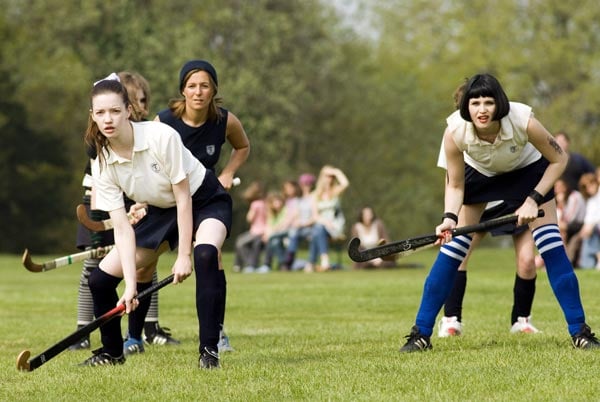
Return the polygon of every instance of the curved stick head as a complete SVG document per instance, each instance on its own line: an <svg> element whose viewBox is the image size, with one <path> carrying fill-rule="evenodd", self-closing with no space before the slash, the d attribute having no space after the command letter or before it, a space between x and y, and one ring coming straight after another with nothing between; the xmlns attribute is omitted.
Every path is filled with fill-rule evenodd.
<svg viewBox="0 0 600 402"><path fill-rule="evenodd" d="M360 245L361 243L359 238L355 237L350 240L348 247L348 254L351 259L356 262L363 262L364 260L362 257L360 250Z"/></svg>
<svg viewBox="0 0 600 402"><path fill-rule="evenodd" d="M30 254L27 248L25 250L22 257L22 262L25 268L30 271L33 272L42 272L43 270L43 266L35 263L33 262Z"/></svg>
<svg viewBox="0 0 600 402"><path fill-rule="evenodd" d="M16 361L17 369L20 371L31 371L30 365L28 360L30 356L30 351L28 350L23 350L18 356Z"/></svg>
<svg viewBox="0 0 600 402"><path fill-rule="evenodd" d="M89 230L96 232L101 232L107 230L104 223L100 221L96 221L91 219L88 214L86 208L84 204L79 204L76 208L76 215L80 223Z"/></svg>

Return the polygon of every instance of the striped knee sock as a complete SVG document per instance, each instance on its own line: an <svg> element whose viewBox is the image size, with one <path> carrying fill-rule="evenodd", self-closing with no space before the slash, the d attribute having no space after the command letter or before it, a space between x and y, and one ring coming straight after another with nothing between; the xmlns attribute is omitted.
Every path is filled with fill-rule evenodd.
<svg viewBox="0 0 600 402"><path fill-rule="evenodd" d="M451 242L442 246L425 282L421 303L415 322L419 329L420 333L426 336L431 336L435 322L436 317L452 289L457 273L458 268L465 257L471 244L472 237L466 235L453 238Z"/></svg>
<svg viewBox="0 0 600 402"><path fill-rule="evenodd" d="M550 284L567 321L569 333L572 335L576 334L581 329L581 325L585 322L585 316L580 297L578 281L571 264L567 256L557 224L550 224L539 227L533 231L533 235L536 246L544 261Z"/></svg>

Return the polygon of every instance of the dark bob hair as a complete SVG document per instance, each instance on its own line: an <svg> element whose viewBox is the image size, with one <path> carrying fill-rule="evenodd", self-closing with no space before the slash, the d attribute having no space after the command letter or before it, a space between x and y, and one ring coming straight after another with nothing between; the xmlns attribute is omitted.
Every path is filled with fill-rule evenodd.
<svg viewBox="0 0 600 402"><path fill-rule="evenodd" d="M471 119L469 111L469 100L473 98L486 97L490 97L494 98L496 105L496 110L495 114L492 118L492 120L500 120L509 113L510 107L508 99L502 87L496 78L489 74L477 74L469 79L466 85L463 96L461 100L459 109L461 117L465 120L471 122Z"/></svg>

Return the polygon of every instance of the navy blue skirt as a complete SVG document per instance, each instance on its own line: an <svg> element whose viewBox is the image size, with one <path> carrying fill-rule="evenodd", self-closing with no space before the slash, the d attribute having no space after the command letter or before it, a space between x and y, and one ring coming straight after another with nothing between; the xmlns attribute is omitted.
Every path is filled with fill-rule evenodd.
<svg viewBox="0 0 600 402"><path fill-rule="evenodd" d="M232 222L232 198L220 183L212 171L207 170L203 183L192 196L193 210L193 228L194 234L202 221L211 218L221 221L225 226L229 238ZM146 216L134 226L137 246L156 250L164 241L168 241L172 251L178 244L177 207L163 208L149 206Z"/></svg>
<svg viewBox="0 0 600 402"><path fill-rule="evenodd" d="M514 213L523 203L527 197L539 182L549 163L543 156L537 161L520 169L491 177L481 174L469 165L465 165L465 187L464 204L468 205L503 200L501 204L485 210L480 221L483 221ZM514 224L507 224L491 231L492 235L518 234L529 228L526 224L518 227ZM554 192L552 188L544 197L544 203L554 198Z"/></svg>

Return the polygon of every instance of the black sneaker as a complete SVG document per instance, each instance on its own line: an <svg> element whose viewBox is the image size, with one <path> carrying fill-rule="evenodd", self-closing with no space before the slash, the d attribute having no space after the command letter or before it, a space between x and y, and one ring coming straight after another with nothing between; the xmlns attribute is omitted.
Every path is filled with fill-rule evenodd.
<svg viewBox="0 0 600 402"><path fill-rule="evenodd" d="M421 351L432 349L432 347L429 336L422 335L419 331L419 329L415 324L411 330L410 334L404 337L407 339L406 344L400 348L400 352L405 353Z"/></svg>
<svg viewBox="0 0 600 402"><path fill-rule="evenodd" d="M103 352L101 347L100 349L94 350L92 356L83 362L78 365L83 366L88 366L92 367L97 366L111 365L124 364L126 360L124 355L117 357L113 357L107 353Z"/></svg>
<svg viewBox="0 0 600 402"><path fill-rule="evenodd" d="M177 345L181 342L171 336L170 329L165 327L160 327L157 321L150 323L146 323L144 330L145 335L144 339L146 343L150 344L159 345L163 345L168 344Z"/></svg>
<svg viewBox="0 0 600 402"><path fill-rule="evenodd" d="M574 348L583 349L591 349L600 348L600 341L596 338L594 333L591 332L591 328L586 324L582 324L580 331L576 334L572 336L572 343Z"/></svg>
<svg viewBox="0 0 600 402"><path fill-rule="evenodd" d="M91 345L90 342L89 336L83 338L67 348L71 351L75 351L80 350L89 349Z"/></svg>
<svg viewBox="0 0 600 402"><path fill-rule="evenodd" d="M219 359L219 355L217 351L208 347L204 347L200 355L199 362L199 367L205 369L215 369L220 368Z"/></svg>

